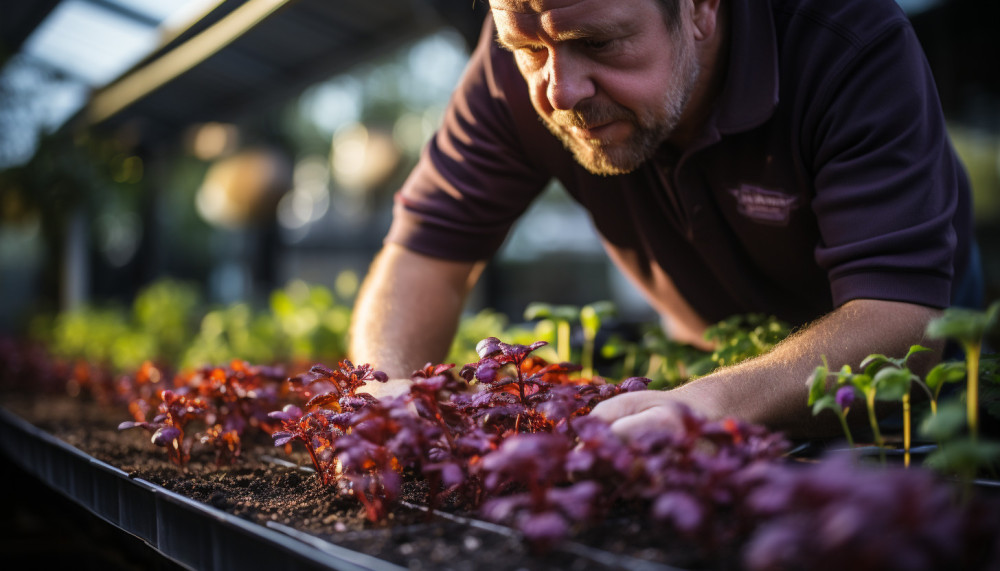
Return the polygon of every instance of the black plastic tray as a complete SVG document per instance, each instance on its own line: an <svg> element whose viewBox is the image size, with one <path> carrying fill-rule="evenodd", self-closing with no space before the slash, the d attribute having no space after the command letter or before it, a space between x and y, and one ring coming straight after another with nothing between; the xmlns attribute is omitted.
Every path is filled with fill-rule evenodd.
<svg viewBox="0 0 1000 571"><path fill-rule="evenodd" d="M141 479L132 478L125 472L89 456L0 407L0 452L27 472L112 525L140 539L165 557L180 565L193 569L209 571L243 571L250 569L291 570L398 571L404 568L371 556L327 543L320 545L297 540L285 534L244 520L203 503L197 502Z"/></svg>

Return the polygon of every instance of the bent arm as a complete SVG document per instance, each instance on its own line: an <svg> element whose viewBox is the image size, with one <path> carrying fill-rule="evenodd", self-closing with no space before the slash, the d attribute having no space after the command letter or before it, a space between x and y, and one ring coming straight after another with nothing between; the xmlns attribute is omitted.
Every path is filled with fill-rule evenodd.
<svg viewBox="0 0 1000 571"><path fill-rule="evenodd" d="M392 379L408 379L411 373L429 362L438 363L445 357L453 337L468 293L478 278L485 263L455 262L423 256L391 242L377 255L364 281L355 304L350 333L349 356L355 363L367 363L384 372Z"/></svg>
<svg viewBox="0 0 1000 571"><path fill-rule="evenodd" d="M656 426L673 426L672 403L683 403L712 419L735 417L786 432L789 436L802 438L833 435L835 426L813 417L807 404L808 392L806 381L825 355L831 367L837 368L848 363L855 369L868 354L879 353L899 357L905 355L911 345L919 344L937 349L935 355L940 354L940 343L928 341L923 335L927 323L939 314L940 310L908 303L873 300L854 300L833 311L789 338L764 355L723 369L673 390L663 392L652 397L645 391L621 395L598 405L592 413L611 422L616 432L633 432ZM934 355L928 355L920 362L927 364L933 360Z"/></svg>

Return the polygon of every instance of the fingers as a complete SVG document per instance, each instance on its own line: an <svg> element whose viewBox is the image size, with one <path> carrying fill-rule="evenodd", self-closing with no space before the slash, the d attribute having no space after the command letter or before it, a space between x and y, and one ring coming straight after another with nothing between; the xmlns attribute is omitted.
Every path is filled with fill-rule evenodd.
<svg viewBox="0 0 1000 571"><path fill-rule="evenodd" d="M679 406L668 391L638 391L619 395L602 402L595 406L590 415L608 422L613 432L621 437L632 436L651 430L683 430L683 423Z"/></svg>
<svg viewBox="0 0 1000 571"><path fill-rule="evenodd" d="M651 407L656 406L665 402L665 393L660 391L638 391L621 394L599 403L594 407L590 415L611 423L623 417L639 413Z"/></svg>
<svg viewBox="0 0 1000 571"><path fill-rule="evenodd" d="M683 424L677 413L677 408L671 404L649 407L638 413L622 417L612 422L611 431L620 437L627 437L654 430L677 431L683 430Z"/></svg>

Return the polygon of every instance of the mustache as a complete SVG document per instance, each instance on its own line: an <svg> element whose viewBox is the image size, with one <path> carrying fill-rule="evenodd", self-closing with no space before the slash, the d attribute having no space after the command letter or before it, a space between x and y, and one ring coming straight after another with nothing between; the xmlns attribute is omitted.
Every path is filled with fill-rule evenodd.
<svg viewBox="0 0 1000 571"><path fill-rule="evenodd" d="M630 110L615 104L587 103L570 110L553 110L551 114L554 123L567 127L574 127L582 129L587 129L620 120L634 122L636 118L635 114Z"/></svg>

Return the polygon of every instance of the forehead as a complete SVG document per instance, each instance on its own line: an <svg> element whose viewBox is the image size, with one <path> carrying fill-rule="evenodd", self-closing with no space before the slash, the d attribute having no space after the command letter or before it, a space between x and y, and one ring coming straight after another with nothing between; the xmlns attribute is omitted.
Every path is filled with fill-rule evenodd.
<svg viewBox="0 0 1000 571"><path fill-rule="evenodd" d="M557 8L561 8L580 3L586 0L489 0L491 9L522 13L538 13Z"/></svg>
<svg viewBox="0 0 1000 571"><path fill-rule="evenodd" d="M561 29L575 28L581 25L593 26L597 24L612 25L612 21L619 20L637 6L650 0L490 0L490 5L498 31L501 37L508 33L515 33L543 29L550 33L558 34Z"/></svg>

